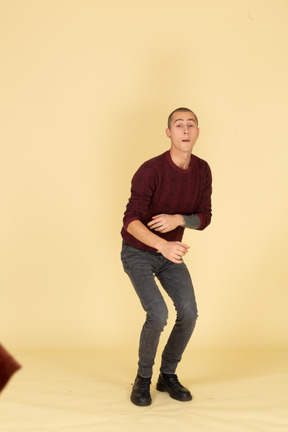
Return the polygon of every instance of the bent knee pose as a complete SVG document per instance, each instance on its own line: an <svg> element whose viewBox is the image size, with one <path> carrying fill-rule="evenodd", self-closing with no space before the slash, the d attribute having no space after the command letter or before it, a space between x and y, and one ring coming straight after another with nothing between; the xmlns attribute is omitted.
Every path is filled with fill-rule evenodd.
<svg viewBox="0 0 288 432"><path fill-rule="evenodd" d="M168 310L158 285L160 284L172 300L177 314L175 323L162 354L160 373L157 384L157 390L168 392L172 398L182 401L192 400L191 392L181 385L176 374L176 369L193 332L197 318L197 308L193 286L189 272L183 260L190 247L182 241L185 228L204 230L211 222L211 204L212 182L211 170L208 163L191 153L199 135L198 118L192 111L186 108L180 108L170 113L166 134L170 141L170 150L143 163L133 177L130 196L124 216L121 234L123 239L121 257L124 269L131 281L146 314L146 318L140 336L138 369L131 395L131 401L138 406L146 406L151 404L150 385L160 336L168 320Z"/></svg>

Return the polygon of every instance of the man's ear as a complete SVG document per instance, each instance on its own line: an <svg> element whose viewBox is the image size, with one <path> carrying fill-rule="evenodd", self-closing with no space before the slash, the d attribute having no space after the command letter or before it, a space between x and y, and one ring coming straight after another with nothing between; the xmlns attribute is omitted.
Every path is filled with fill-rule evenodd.
<svg viewBox="0 0 288 432"><path fill-rule="evenodd" d="M165 131L168 138L171 138L171 133L169 128L167 128L166 131Z"/></svg>

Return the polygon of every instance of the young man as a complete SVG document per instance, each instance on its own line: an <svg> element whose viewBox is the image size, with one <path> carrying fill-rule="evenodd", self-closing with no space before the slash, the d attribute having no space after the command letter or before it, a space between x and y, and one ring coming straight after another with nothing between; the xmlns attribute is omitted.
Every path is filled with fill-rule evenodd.
<svg viewBox="0 0 288 432"><path fill-rule="evenodd" d="M187 268L182 258L189 251L189 246L182 242L184 227L201 230L208 226L211 220L211 207L212 179L209 164L191 153L199 135L198 118L189 108L178 108L169 115L166 133L171 142L170 150L144 163L135 174L132 180L131 195L125 211L122 232L123 243L121 255L124 270L128 274L147 316L140 337L138 372L132 390L131 401L138 406L146 406L151 404L150 386L154 362L161 332L167 323L168 313L166 304L155 282L155 276L171 298L177 311L177 319L163 352L160 373L156 388L160 391L167 391L172 398L181 401L188 401L192 399L191 392L180 384L175 371L194 329L197 317L197 307L192 282Z"/></svg>

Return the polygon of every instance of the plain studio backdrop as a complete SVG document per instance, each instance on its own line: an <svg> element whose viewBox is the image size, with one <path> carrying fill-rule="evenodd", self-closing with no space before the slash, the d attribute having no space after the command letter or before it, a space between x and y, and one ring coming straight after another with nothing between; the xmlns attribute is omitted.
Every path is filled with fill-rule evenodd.
<svg viewBox="0 0 288 432"><path fill-rule="evenodd" d="M184 260L191 272L199 309L199 318L189 351L208 348L233 348L286 349L288 337L287 312L288 291L287 246L287 154L288 1L284 0L135 0L0 0L1 95L0 162L0 277L1 289L0 312L1 342L17 356L24 350L98 349L123 353L130 349L134 352L132 375L136 369L136 351L144 314L120 261L122 216L130 193L130 179L142 162L167 150L170 142L165 135L167 118L171 111L180 106L191 108L199 117L200 136L193 153L209 162L213 175L213 216L211 225L203 232L185 231L184 241L192 247ZM173 322L173 306L167 299Z"/></svg>

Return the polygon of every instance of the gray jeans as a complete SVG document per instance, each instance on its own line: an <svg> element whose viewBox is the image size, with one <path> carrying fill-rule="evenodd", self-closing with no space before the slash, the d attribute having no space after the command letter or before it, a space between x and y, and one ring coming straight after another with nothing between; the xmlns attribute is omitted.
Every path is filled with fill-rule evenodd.
<svg viewBox="0 0 288 432"><path fill-rule="evenodd" d="M124 269L131 281L143 307L146 312L146 319L141 332L139 350L138 374L143 377L151 377L160 335L166 325L168 317L168 309L161 293L155 281L155 275L164 289L173 301L178 316L162 355L161 372L168 374L174 374L178 364L193 332L197 318L197 308L194 291L189 272L184 262L180 264L175 264L164 257L161 253L144 251L135 248L123 242L121 257Z"/></svg>

